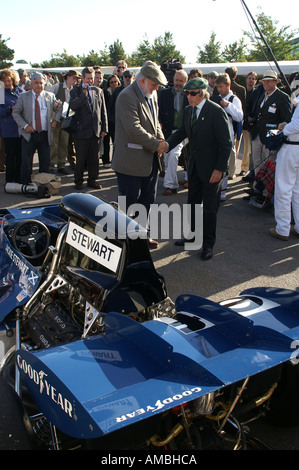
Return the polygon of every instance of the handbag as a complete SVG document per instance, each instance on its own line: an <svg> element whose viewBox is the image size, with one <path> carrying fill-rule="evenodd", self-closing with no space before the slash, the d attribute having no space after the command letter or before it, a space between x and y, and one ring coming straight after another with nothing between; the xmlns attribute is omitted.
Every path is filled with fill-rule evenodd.
<svg viewBox="0 0 299 470"><path fill-rule="evenodd" d="M69 109L70 109L69 107L66 115L63 119L62 123L61 124L61 129L71 134L75 133L77 130L77 124L75 120L75 114L74 114L70 116L69 113Z"/></svg>
<svg viewBox="0 0 299 470"><path fill-rule="evenodd" d="M282 144L286 142L286 136L284 136L283 132L281 132L277 130L271 130L267 132L266 136L265 145L267 149L277 151L281 148Z"/></svg>

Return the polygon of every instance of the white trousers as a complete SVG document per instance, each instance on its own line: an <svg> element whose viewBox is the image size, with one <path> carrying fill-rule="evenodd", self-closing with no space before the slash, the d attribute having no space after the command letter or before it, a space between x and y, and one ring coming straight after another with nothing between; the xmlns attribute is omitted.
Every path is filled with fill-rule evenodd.
<svg viewBox="0 0 299 470"><path fill-rule="evenodd" d="M284 144L279 151L277 155L275 175L274 207L277 233L284 236L289 236L291 219L291 210L292 210L295 223L294 229L299 234L299 145L292 145Z"/></svg>
<svg viewBox="0 0 299 470"><path fill-rule="evenodd" d="M180 155L184 146L184 141L179 144L173 149L169 152L164 154L165 171L164 182L164 187L166 188L175 189L179 188L177 173L178 161Z"/></svg>

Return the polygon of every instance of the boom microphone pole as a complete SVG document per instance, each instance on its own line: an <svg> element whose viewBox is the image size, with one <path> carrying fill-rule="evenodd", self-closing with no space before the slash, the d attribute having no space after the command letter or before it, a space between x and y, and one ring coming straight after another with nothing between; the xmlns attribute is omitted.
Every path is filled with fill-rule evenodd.
<svg viewBox="0 0 299 470"><path fill-rule="evenodd" d="M251 18L255 27L257 30L269 53L285 83L291 94L292 92L291 88L286 78L277 61L271 49L263 35L258 25L247 6L244 0L241 0L241 2L247 11Z"/></svg>

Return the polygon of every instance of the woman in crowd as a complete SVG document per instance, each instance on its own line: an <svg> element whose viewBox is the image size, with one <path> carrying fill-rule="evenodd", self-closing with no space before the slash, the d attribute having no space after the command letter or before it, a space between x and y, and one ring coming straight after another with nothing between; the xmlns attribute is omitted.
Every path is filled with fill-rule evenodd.
<svg viewBox="0 0 299 470"><path fill-rule="evenodd" d="M110 167L110 148L111 140L114 141L114 122L109 119L110 110L109 109L109 102L114 91L117 87L121 85L120 80L117 75L113 74L108 77L107 82L107 87L104 91L105 101L108 117L108 125L109 133L104 137L103 144L103 154L102 159L104 167Z"/></svg>
<svg viewBox="0 0 299 470"><path fill-rule="evenodd" d="M12 112L20 94L23 90L18 85L18 76L15 72L5 68L0 74L0 78L4 85L4 104L0 104L0 118L1 134L3 139L6 156L6 182L13 182L20 183L21 152L21 138L19 135L18 127L12 116Z"/></svg>

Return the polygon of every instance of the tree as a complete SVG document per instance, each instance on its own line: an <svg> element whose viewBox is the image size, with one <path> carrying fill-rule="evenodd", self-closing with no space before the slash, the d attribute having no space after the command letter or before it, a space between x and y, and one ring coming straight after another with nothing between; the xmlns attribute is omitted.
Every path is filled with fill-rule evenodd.
<svg viewBox="0 0 299 470"><path fill-rule="evenodd" d="M144 39L140 44L139 44L136 51L132 53L131 57L127 59L131 67L132 66L141 66L146 60L150 60L155 61L155 56L154 52L153 47L150 43L146 35Z"/></svg>
<svg viewBox="0 0 299 470"><path fill-rule="evenodd" d="M65 48L61 54L56 53L51 55L51 60L42 62L42 68L46 68L65 67L80 67L81 63L80 58L79 56L68 55Z"/></svg>
<svg viewBox="0 0 299 470"><path fill-rule="evenodd" d="M225 47L223 51L221 56L223 62L231 62L229 63L238 62L246 62L247 60L246 53L247 55L247 49L245 44L245 40L243 37L240 41L236 41L226 46Z"/></svg>
<svg viewBox="0 0 299 470"><path fill-rule="evenodd" d="M290 26L282 26L279 30L278 26L278 21L272 19L261 12L257 15L257 19L256 21L265 39L277 60L296 60L299 56L299 54L293 55L294 47L293 40L298 32L299 31L290 30ZM257 32L255 37L252 33L244 31L244 33L250 40L252 44L256 44L256 46L251 49L247 57L247 61L259 61L270 60L269 54L265 45Z"/></svg>
<svg viewBox="0 0 299 470"><path fill-rule="evenodd" d="M201 63L219 63L222 61L221 58L221 43L217 41L216 40L216 33L213 31L210 37L210 39L209 43L205 44L204 45L204 49L202 49L198 46L199 51L197 60Z"/></svg>
<svg viewBox="0 0 299 470"><path fill-rule="evenodd" d="M150 60L160 65L165 61L175 58L180 60L180 62L184 62L185 58L176 48L175 44L173 42L173 38L171 32L165 32L164 37L160 36L155 39L153 44L151 45L146 35L145 38L138 46L136 51L132 54L129 60L130 65L141 66L145 61Z"/></svg>
<svg viewBox="0 0 299 470"><path fill-rule="evenodd" d="M14 59L14 50L9 48L6 44L6 43L9 39L9 38L5 40L1 38L3 37L0 33L0 69L7 68L13 65L12 61L11 63L10 61Z"/></svg>
<svg viewBox="0 0 299 470"><path fill-rule="evenodd" d="M174 58L179 59L180 62L184 62L185 58L181 54L176 48L175 44L173 42L173 38L171 32L165 32L164 37L160 36L154 40L153 50L155 57L154 61L158 64L162 64L162 62L167 61Z"/></svg>
<svg viewBox="0 0 299 470"><path fill-rule="evenodd" d="M81 66L85 67L86 66L102 65L102 60L101 55L100 55L93 50L90 50L86 57L85 55L84 55L80 57Z"/></svg>
<svg viewBox="0 0 299 470"><path fill-rule="evenodd" d="M126 56L122 43L121 43L118 38L114 43L109 46L109 53L111 65L116 65L116 63L120 60L126 60Z"/></svg>

